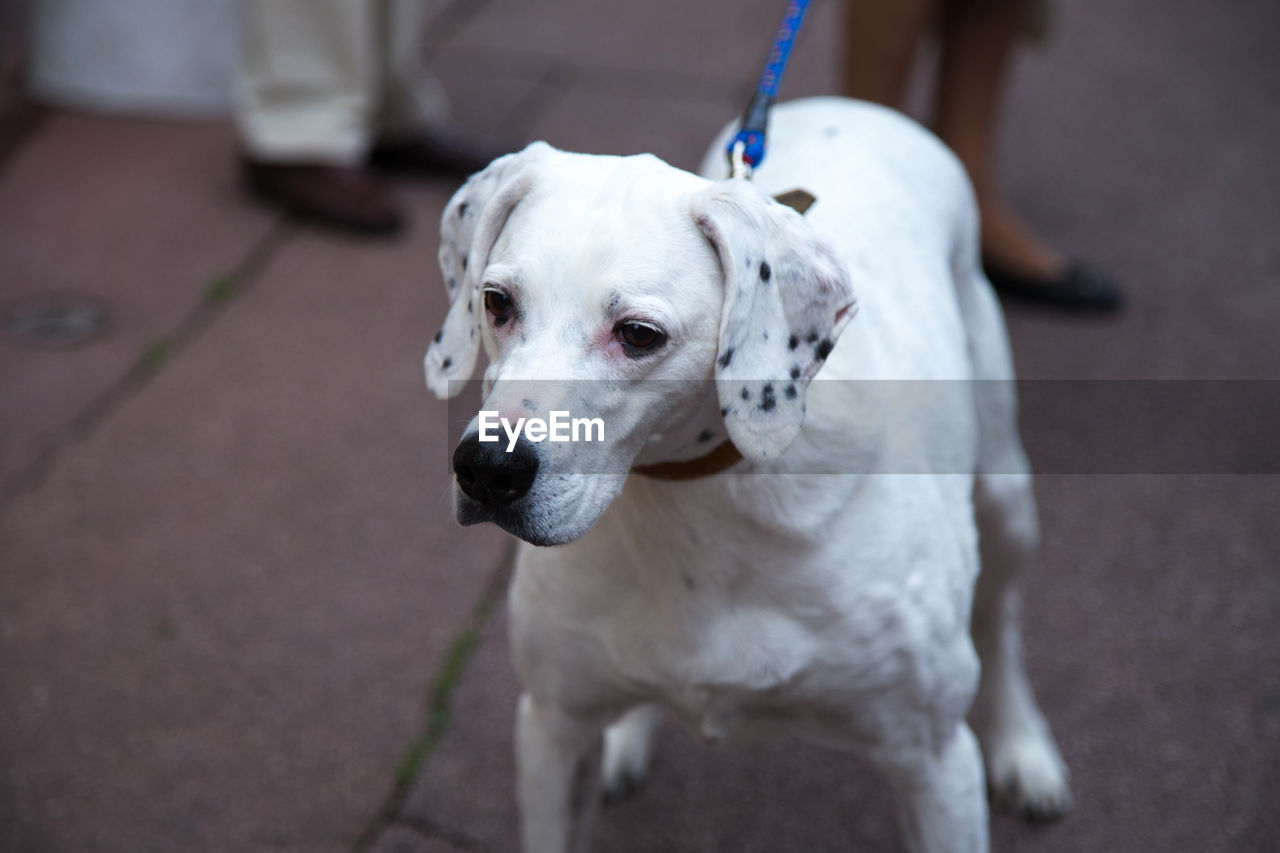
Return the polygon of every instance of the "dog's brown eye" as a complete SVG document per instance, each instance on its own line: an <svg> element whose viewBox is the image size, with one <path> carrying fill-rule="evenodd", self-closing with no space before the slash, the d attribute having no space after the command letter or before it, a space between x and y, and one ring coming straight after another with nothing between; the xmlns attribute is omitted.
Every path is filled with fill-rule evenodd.
<svg viewBox="0 0 1280 853"><path fill-rule="evenodd" d="M635 350L649 350L659 346L665 341L665 337L657 328L634 322L620 324L617 330L624 345Z"/></svg>
<svg viewBox="0 0 1280 853"><path fill-rule="evenodd" d="M501 326L509 320L513 312L513 303L509 296L502 292L494 290L485 290L484 295L484 303L486 311L492 316L496 326Z"/></svg>

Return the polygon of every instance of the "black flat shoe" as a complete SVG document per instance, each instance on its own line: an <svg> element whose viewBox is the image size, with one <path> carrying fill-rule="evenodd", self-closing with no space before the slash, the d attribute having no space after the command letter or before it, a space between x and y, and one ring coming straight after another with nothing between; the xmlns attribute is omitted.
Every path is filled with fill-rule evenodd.
<svg viewBox="0 0 1280 853"><path fill-rule="evenodd" d="M1106 276L1080 262L1071 262L1060 275L1050 278L1035 278L1009 273L991 265L984 265L984 272L996 291L1002 296L1072 311L1104 313L1117 312L1124 304L1124 295L1118 286Z"/></svg>

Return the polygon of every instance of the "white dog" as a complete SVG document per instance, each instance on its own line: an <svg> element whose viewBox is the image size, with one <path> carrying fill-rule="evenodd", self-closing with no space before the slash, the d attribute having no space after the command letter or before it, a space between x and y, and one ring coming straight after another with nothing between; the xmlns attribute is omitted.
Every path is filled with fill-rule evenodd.
<svg viewBox="0 0 1280 853"><path fill-rule="evenodd" d="M890 110L835 98L782 104L772 115L770 158L751 181L700 178L646 156L620 158L563 153L541 143L496 161L457 192L443 214L440 260L453 306L426 356L427 385L442 397L472 374L481 342L488 356L483 409L515 422L560 411L603 421L603 442L480 441L477 417L454 454L456 513L463 525L491 521L523 539L510 596L513 655L525 691L518 709L518 789L524 846L532 853L585 849L601 773L606 792L621 792L646 775L659 706L672 709L714 740L745 726L768 726L861 752L885 770L900 800L904 841L911 850L984 850L989 846L983 760L965 717L976 695L988 710L983 740L988 787L1016 810L1046 818L1069 808L1068 776L1022 669L1014 575L1034 549L1038 526L1027 463L1016 431L1011 359L998 305L979 268L977 211L962 167L936 139ZM899 417L889 388L940 388L918 417ZM772 200L768 193L804 187L818 199L805 216ZM707 175L722 178L725 133L708 154Z"/></svg>

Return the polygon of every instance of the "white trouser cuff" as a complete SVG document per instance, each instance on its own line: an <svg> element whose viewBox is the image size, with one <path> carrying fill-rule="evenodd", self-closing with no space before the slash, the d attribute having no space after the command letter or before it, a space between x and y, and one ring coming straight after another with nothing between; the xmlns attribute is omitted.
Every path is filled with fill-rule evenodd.
<svg viewBox="0 0 1280 853"><path fill-rule="evenodd" d="M310 104L304 102L278 103L268 110L245 109L241 114L242 140L247 154L254 159L266 161L311 161L353 166L364 159L371 144L368 119L361 116L366 98L338 99L330 97L321 102Z"/></svg>

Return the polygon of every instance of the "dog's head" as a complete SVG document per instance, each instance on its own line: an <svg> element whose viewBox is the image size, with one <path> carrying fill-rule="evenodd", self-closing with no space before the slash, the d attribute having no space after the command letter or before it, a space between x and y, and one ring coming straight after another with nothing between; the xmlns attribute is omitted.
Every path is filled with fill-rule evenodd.
<svg viewBox="0 0 1280 853"><path fill-rule="evenodd" d="M626 158L571 154L538 143L500 159L465 183L444 210L439 260L452 306L425 357L427 385L439 397L451 396L472 375L481 343L488 357L481 413L472 420L454 455L456 512L463 525L491 521L532 544L561 544L582 536L618 494L633 463L695 458L728 438L746 459L759 461L781 455L799 433L804 415L804 391L852 314L853 299L847 272L801 216L743 181L709 182L646 155ZM509 428L525 422L514 440Z"/></svg>

